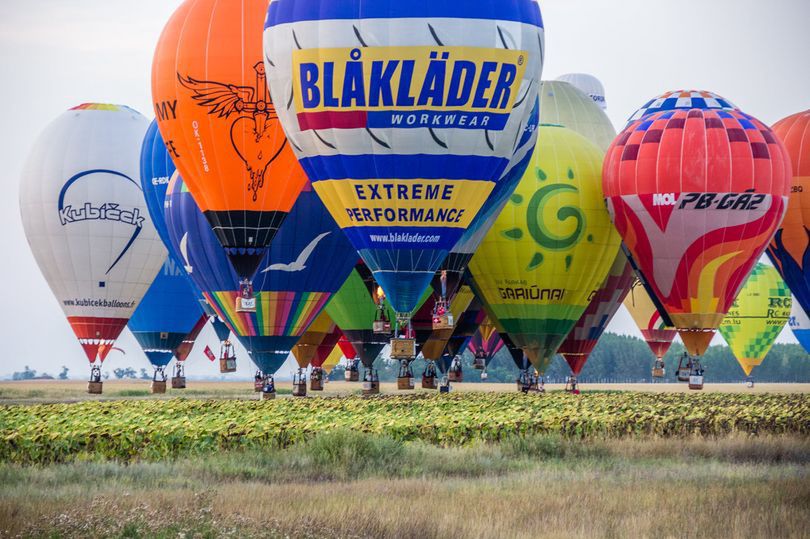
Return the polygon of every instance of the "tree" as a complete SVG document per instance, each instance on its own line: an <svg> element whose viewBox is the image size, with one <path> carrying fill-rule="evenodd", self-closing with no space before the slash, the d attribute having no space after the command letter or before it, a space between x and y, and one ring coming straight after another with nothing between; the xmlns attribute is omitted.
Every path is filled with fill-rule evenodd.
<svg viewBox="0 0 810 539"><path fill-rule="evenodd" d="M149 380L152 378L149 374L145 368L141 368L140 371L140 379L145 380Z"/></svg>
<svg viewBox="0 0 810 539"><path fill-rule="evenodd" d="M117 368L112 371L117 379L121 379L125 378L134 379L136 378L136 372L133 368L129 367L125 369L123 368Z"/></svg>
<svg viewBox="0 0 810 539"><path fill-rule="evenodd" d="M32 379L36 377L37 371L31 369L26 365L22 372L14 372L12 376L12 380L28 380Z"/></svg>
<svg viewBox="0 0 810 539"><path fill-rule="evenodd" d="M68 378L68 373L69 369L65 366L62 366L62 370L58 376L58 379L63 380L67 380Z"/></svg>

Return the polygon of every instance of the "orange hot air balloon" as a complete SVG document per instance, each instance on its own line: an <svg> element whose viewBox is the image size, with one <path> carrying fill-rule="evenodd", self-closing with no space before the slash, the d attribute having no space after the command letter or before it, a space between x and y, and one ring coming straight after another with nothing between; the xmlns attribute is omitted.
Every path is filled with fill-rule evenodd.
<svg viewBox="0 0 810 539"><path fill-rule="evenodd" d="M711 331L717 328L784 216L791 179L791 168L786 149L769 128L754 118L741 112L692 109L660 112L631 123L617 138L608 150L603 167L604 194L613 220L623 239L641 278L663 307L665 323L678 329L689 352L694 356L702 355L711 340Z"/></svg>
<svg viewBox="0 0 810 539"><path fill-rule="evenodd" d="M234 0L227 2L212 0L186 0L168 21L156 48L152 69L152 92L158 126L171 156L193 197L206 217L240 277L249 280L255 272L265 252L305 183L306 177L295 157L278 120L267 86L262 56L262 34L267 0Z"/></svg>
<svg viewBox="0 0 810 539"><path fill-rule="evenodd" d="M810 313L810 109L780 120L773 127L773 131L785 145L791 160L793 172L788 210L781 226L777 231L768 249L768 254L782 277L806 313Z"/></svg>

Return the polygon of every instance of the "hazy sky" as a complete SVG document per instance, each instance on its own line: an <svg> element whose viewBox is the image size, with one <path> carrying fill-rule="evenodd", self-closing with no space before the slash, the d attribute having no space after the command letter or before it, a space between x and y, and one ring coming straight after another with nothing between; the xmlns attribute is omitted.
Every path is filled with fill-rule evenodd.
<svg viewBox="0 0 810 539"><path fill-rule="evenodd" d="M70 107L87 101L127 104L151 118L150 73L153 50L162 27L180 0L141 0L135 3L112 0L5 0L0 3L0 97L6 108L0 130L0 162L5 170L0 178L0 283L0 336L3 344L0 377L26 365L53 373L62 365L70 367L72 376L85 376L88 370L86 358L34 261L24 237L19 214L18 187L20 171L35 137L50 121ZM808 68L810 0L548 0L540 2L546 28L547 55L542 77L547 80L569 71L590 72L602 80L606 88L609 116L617 128L623 126L626 118L648 99L664 91L684 88L712 90L726 97L747 112L770 124L785 116L810 107L810 72ZM127 356L113 352L105 364L110 369L125 363L139 368L150 366L131 335L126 331L119 341ZM215 374L218 366L205 360L198 346L188 362L188 374ZM610 327L610 331L639 335L629 315L622 309ZM241 353L240 374L253 372L245 353ZM213 347L219 346L210 330L201 337ZM787 329L779 339L795 342ZM279 373L288 373L293 367L287 363Z"/></svg>

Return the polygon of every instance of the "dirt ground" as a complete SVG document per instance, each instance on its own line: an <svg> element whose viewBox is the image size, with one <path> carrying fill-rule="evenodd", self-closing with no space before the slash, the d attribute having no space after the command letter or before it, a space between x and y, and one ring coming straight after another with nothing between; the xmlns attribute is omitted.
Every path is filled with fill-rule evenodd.
<svg viewBox="0 0 810 539"><path fill-rule="evenodd" d="M250 381L199 381L189 380L186 389L180 390L168 389L165 394L156 395L150 394L150 382L141 380L109 380L104 382L104 393L100 396L86 394L87 382L77 380L60 381L56 380L37 380L33 381L10 381L0 382L0 404L29 404L55 402L73 402L87 400L103 400L118 399L221 398L250 399L257 398ZM761 383L750 389L740 383L720 384L706 383L704 392L787 393L810 393L810 384L799 384ZM611 390L661 392L690 392L685 384L665 383L649 384L639 383L635 384L581 384L581 392ZM339 381L327 382L323 392L309 392L309 396L338 396L358 394L362 384ZM457 392L496 391L509 392L516 391L516 384L494 383L454 383L451 390ZM292 387L290 382L279 381L277 385L280 397L288 397ZM381 392L385 394L405 393L397 390L395 383L381 383ZM546 384L546 390L553 391L565 389L561 384ZM417 387L416 392L429 391Z"/></svg>

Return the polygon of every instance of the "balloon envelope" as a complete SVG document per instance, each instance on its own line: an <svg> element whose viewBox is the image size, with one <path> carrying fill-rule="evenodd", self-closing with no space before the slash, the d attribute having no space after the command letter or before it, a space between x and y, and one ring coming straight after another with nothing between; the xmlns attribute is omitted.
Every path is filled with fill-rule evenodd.
<svg viewBox="0 0 810 539"><path fill-rule="evenodd" d="M602 83L599 79L592 75L584 73L570 73L559 76L556 80L570 84L575 87L586 95L602 110L606 110L607 106L604 87Z"/></svg>
<svg viewBox="0 0 810 539"><path fill-rule="evenodd" d="M168 257L166 261L128 322L128 326L150 362L156 366L165 366L170 362L176 351L196 325L203 314L198 298L193 290L183 269L177 265L172 257Z"/></svg>
<svg viewBox="0 0 810 539"><path fill-rule="evenodd" d="M578 133L596 145L604 152L613 141L616 135L615 129L604 111L600 108L580 90L567 82L555 81L543 81L539 90L540 118L540 124L552 124L564 126Z"/></svg>
<svg viewBox="0 0 810 539"><path fill-rule="evenodd" d="M752 369L756 366L760 365L788 321L791 311L791 296L790 291L773 266L757 263L719 328L721 334L728 344L746 375L750 376Z"/></svg>
<svg viewBox="0 0 810 539"><path fill-rule="evenodd" d="M601 336L626 297L635 278L635 274L624 253L619 251L602 286L594 294L587 307L558 350L568 363L574 375L579 375L586 362L589 355L593 350Z"/></svg>
<svg viewBox="0 0 810 539"><path fill-rule="evenodd" d="M501 333L506 333L513 343L524 350L540 372L544 371L560 344L584 311L593 292L604 280L619 248L620 240L603 205L600 178L602 154L597 147L580 135L566 128L557 126L541 126L532 162L519 185L471 261L470 268L478 297L483 301Z"/></svg>
<svg viewBox="0 0 810 539"><path fill-rule="evenodd" d="M789 188L790 166L785 149L768 127L752 117L736 111L692 110L660 112L633 123L619 135L606 156L603 177L606 202L639 276L653 292L664 311L665 323L679 329L690 352L700 356L709 342L701 334L717 328L747 276L783 218Z"/></svg>
<svg viewBox="0 0 810 539"><path fill-rule="evenodd" d="M658 359L662 359L668 351L677 332L674 328L667 327L655 304L637 277L631 286L630 291L624 300L624 304L640 331L647 344Z"/></svg>
<svg viewBox="0 0 810 539"><path fill-rule="evenodd" d="M46 128L34 144L22 173L20 188L20 204L23 227L34 257L91 363L109 351L164 262L167 254L149 217L139 179L139 149L149 123L141 114L125 106L98 104L84 104L63 113Z"/></svg>
<svg viewBox="0 0 810 539"><path fill-rule="evenodd" d="M543 27L538 4L533 0L518 0L508 3L439 1L410 3L381 0L373 2L315 2L295 0L274 0L269 4L264 39L265 65L275 102L287 104L276 109L302 165L323 200L375 276L398 313L412 312L439 266L488 199L496 183L506 171L534 105L543 59Z"/></svg>
<svg viewBox="0 0 810 539"><path fill-rule="evenodd" d="M800 344L806 352L810 354L810 318L795 299L792 303L791 316L789 320L790 327Z"/></svg>
<svg viewBox="0 0 810 539"><path fill-rule="evenodd" d="M793 174L790 186L789 204L784 220L774 236L768 248L768 255L795 296L805 312L810 312L810 110L784 118L773 126L774 133L784 143L791 161Z"/></svg>
<svg viewBox="0 0 810 539"><path fill-rule="evenodd" d="M239 277L250 278L258 268L269 245L307 181L291 150L277 117L275 106L269 96L261 53L262 27L267 5L266 0L234 0L226 6L216 0L185 0L170 18L157 44L152 67L152 93L158 125L172 157L189 189L229 256Z"/></svg>
<svg viewBox="0 0 810 539"><path fill-rule="evenodd" d="M725 111L735 110L739 111L738 107L723 97L712 92L700 90L678 90L664 93L650 100L632 114L628 120L628 125L633 122L659 112L697 109L706 110Z"/></svg>

